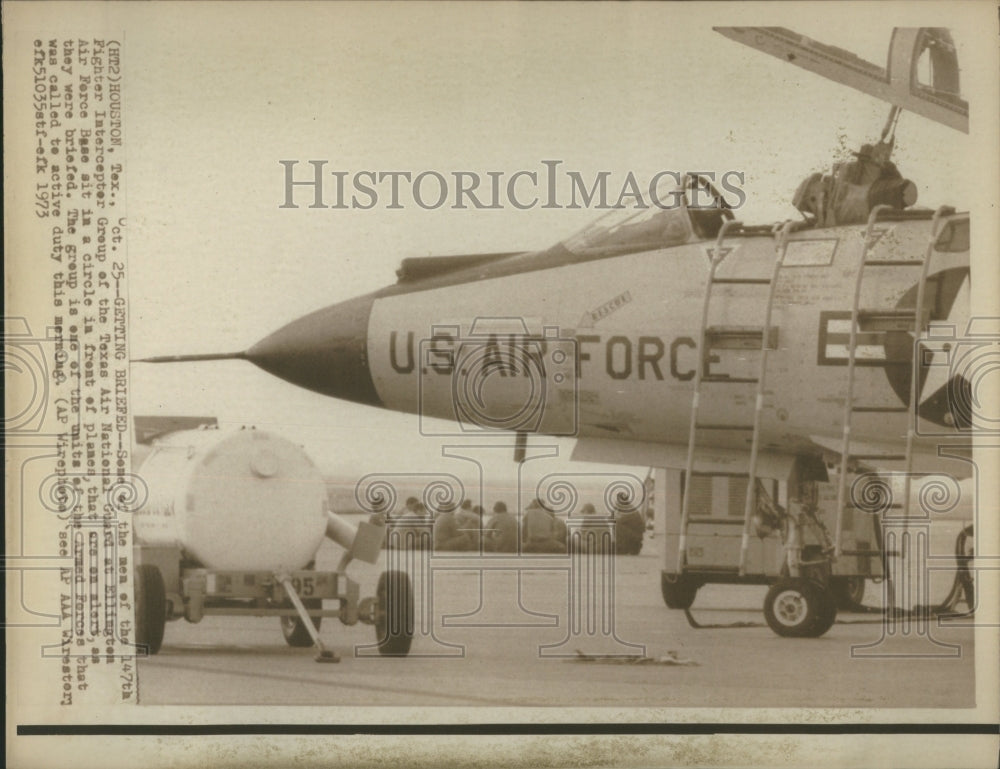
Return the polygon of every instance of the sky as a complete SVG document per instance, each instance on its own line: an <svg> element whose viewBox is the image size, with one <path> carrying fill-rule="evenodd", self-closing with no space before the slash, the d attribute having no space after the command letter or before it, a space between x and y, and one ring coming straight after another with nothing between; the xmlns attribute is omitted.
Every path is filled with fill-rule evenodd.
<svg viewBox="0 0 1000 769"><path fill-rule="evenodd" d="M400 210L283 209L283 160L328 160L328 170L513 172L544 169L540 161L557 159L586 178L602 170L642 178L660 170L742 170L748 199L738 218L749 223L768 223L795 215L789 203L798 182L878 136L889 108L885 104L728 40L710 29L713 24L766 23L788 27L883 65L893 25L954 25L964 76L969 75L961 13L923 6L911 11L892 4L813 6L803 14L781 3L757 10L723 4L551 5L469 4L130 4L109 7L95 23L124 29L125 121L131 356L242 350L304 313L392 283L400 260L413 256L525 250L552 245L598 216L589 210L423 210L411 204ZM416 417L348 404L294 388L243 361L159 366L132 365L131 402L135 414L211 414L225 424L252 424L301 442L326 472L443 466L438 443L419 437ZM901 116L895 162L918 185L921 205L967 207L977 160L971 138L914 115ZM572 443L556 442L564 458Z"/></svg>

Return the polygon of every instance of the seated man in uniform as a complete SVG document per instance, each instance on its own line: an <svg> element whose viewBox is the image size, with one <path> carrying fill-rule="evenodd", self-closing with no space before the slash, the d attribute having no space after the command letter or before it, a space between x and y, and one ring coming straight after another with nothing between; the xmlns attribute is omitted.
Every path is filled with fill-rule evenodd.
<svg viewBox="0 0 1000 769"><path fill-rule="evenodd" d="M557 552L566 552L568 535L568 529L565 521L553 514L554 526L554 537L560 546L557 550Z"/></svg>
<svg viewBox="0 0 1000 769"><path fill-rule="evenodd" d="M535 499L526 510L522 526L522 551L528 553L566 553L565 532L565 525L562 526L562 542L559 538L559 522L551 511L542 504L539 499Z"/></svg>
<svg viewBox="0 0 1000 769"><path fill-rule="evenodd" d="M396 541L403 541L405 547L423 548L431 546L431 540L426 535L428 525L433 525L433 520L422 503L414 496L407 499L403 508L393 516L393 521L397 524L397 528L405 529L409 532Z"/></svg>
<svg viewBox="0 0 1000 769"><path fill-rule="evenodd" d="M481 536L482 521L480 516L476 512L476 508L473 507L471 500L465 498L460 508L455 514L456 521L460 530L467 534L472 542L471 550L478 550Z"/></svg>
<svg viewBox="0 0 1000 769"><path fill-rule="evenodd" d="M434 522L433 531L434 551L468 551L473 549L474 542L468 532L462 531L456 516L454 503L447 502L439 504L439 512Z"/></svg>
<svg viewBox="0 0 1000 769"><path fill-rule="evenodd" d="M516 517L508 511L505 502L499 501L493 507L493 515L489 521L484 544L485 549L490 552L497 552L512 553L517 552L518 526Z"/></svg>
<svg viewBox="0 0 1000 769"><path fill-rule="evenodd" d="M616 555L638 555L641 550L645 528L645 523L641 513L636 509L631 509L625 503L620 502L616 503L615 519L615 545Z"/></svg>
<svg viewBox="0 0 1000 769"><path fill-rule="evenodd" d="M817 226L832 227L837 225L865 223L876 205L887 205L898 210L903 210L915 204L918 195L915 183L903 177L895 165L889 160L893 147L893 140L888 142L882 141L875 145L866 144L854 155L856 160L834 164L832 174L813 173L801 183L793 198L793 205Z"/></svg>
<svg viewBox="0 0 1000 769"><path fill-rule="evenodd" d="M432 515L422 502L417 502L413 508L412 519L414 523L423 524L424 527L431 526L431 537L427 537L423 535L417 539L415 545L420 548L430 548L433 543L433 528L434 520Z"/></svg>
<svg viewBox="0 0 1000 769"><path fill-rule="evenodd" d="M582 552L597 553L603 547L604 539L608 531L605 525L606 517L598 518L598 513L593 503L585 503L575 516L580 519L593 519L588 521L579 521L579 535L571 545Z"/></svg>

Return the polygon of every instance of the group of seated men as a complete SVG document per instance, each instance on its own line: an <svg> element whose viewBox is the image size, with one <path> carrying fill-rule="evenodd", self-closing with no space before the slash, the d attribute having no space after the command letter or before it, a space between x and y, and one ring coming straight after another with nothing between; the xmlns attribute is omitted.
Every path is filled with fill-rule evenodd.
<svg viewBox="0 0 1000 769"><path fill-rule="evenodd" d="M567 524L537 498L530 503L519 520L517 515L509 511L503 501L496 502L490 519L484 522L483 508L466 499L460 506L450 501L437 505L437 514L433 519L433 547L435 551L481 551L503 553L517 553L520 533L520 553L567 553ZM622 509L615 512L615 550L618 555L635 555L641 551L645 525L642 514L636 510ZM403 516L414 516L430 521L425 506L414 497L407 500ZM585 504L579 515L597 515L593 504Z"/></svg>

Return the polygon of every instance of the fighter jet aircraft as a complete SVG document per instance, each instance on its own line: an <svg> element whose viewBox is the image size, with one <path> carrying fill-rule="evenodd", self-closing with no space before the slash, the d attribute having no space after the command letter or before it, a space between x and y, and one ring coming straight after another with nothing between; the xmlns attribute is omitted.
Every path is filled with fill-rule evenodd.
<svg viewBox="0 0 1000 769"><path fill-rule="evenodd" d="M223 355L165 356L150 362L242 358L295 385L348 401L447 420L460 432L499 430L576 437L574 458L680 470L688 480L707 474L738 479L744 502L725 563L700 570L693 556L697 510L691 493L684 493L664 569L664 596L674 606L682 589L712 579L708 572L778 583L768 601L782 635L819 635L832 624L835 613L827 586L830 569L848 561L864 574L877 574L883 553L864 536L853 482L863 470L894 468L910 474L938 469L937 444L969 441L973 375L963 370L963 338L969 318L969 216L952 208L915 208L916 187L890 162L896 124L903 108L965 131L969 110L959 93L957 54L946 29L896 29L886 69L780 28L724 28L720 33L891 102L889 118L879 141L863 145L853 160L804 179L793 200L802 220L753 226L735 220L730 201L707 174L664 177L654 196L660 205L612 210L593 224L541 251L405 259L393 285L296 319L247 350ZM791 522L780 528L780 544L797 543L773 570L755 553L762 478L787 483L782 511ZM819 521L811 484L828 482L827 463L836 460L837 503L825 522ZM931 82L920 82L917 63L930 56ZM806 529L818 531L810 551Z"/></svg>

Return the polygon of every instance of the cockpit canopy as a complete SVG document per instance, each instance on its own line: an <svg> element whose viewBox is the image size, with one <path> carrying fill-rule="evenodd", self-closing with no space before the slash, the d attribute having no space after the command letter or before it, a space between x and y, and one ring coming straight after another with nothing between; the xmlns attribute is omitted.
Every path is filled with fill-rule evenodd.
<svg viewBox="0 0 1000 769"><path fill-rule="evenodd" d="M656 250L682 244L715 238L724 220L734 218L728 205L706 177L686 175L680 185L672 178L662 180L651 197L652 203L612 209L585 228L563 241L561 245L573 254L580 256L592 255L596 252L618 254ZM697 206L693 202L691 193L696 189L701 197ZM705 205L705 197L711 197L711 204Z"/></svg>

